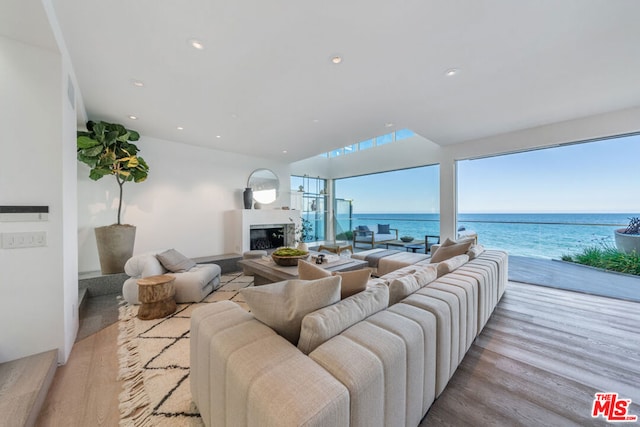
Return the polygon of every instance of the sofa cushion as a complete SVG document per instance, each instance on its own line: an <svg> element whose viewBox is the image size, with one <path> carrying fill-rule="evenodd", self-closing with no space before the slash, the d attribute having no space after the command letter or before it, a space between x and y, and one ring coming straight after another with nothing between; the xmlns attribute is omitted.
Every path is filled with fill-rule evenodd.
<svg viewBox="0 0 640 427"><path fill-rule="evenodd" d="M341 283L341 300L349 297L365 290L371 275L371 271L368 269L362 269L358 270L341 272L336 272L332 274L342 278Z"/></svg>
<svg viewBox="0 0 640 427"><path fill-rule="evenodd" d="M344 272L335 272L333 273L314 264L303 260L298 262L298 271L299 279L304 280L314 280L334 275L338 275L342 277L341 286L341 300L364 290L370 277L371 272L367 269L363 269Z"/></svg>
<svg viewBox="0 0 640 427"><path fill-rule="evenodd" d="M251 311L256 318L269 326L293 344L297 344L300 334L301 323L304 316L311 312L335 303L340 300L340 289L341 279L338 275L315 280L290 280L261 286L244 288L240 292Z"/></svg>
<svg viewBox="0 0 640 427"><path fill-rule="evenodd" d="M463 255L458 255L443 261L439 262L437 265L437 278L441 277L446 274L450 273L454 271L469 261L470 257L466 254L461 254Z"/></svg>
<svg viewBox="0 0 640 427"><path fill-rule="evenodd" d="M433 281L437 276L436 265L429 265L427 266L416 266L403 276L395 278L389 283L389 291L390 295L389 300L389 305L395 304Z"/></svg>
<svg viewBox="0 0 640 427"><path fill-rule="evenodd" d="M157 258L164 267L168 270L175 273L185 272L193 268L196 264L195 262L174 249L170 249L166 251L156 255Z"/></svg>
<svg viewBox="0 0 640 427"><path fill-rule="evenodd" d="M431 258L431 263L437 263L444 260L451 258L458 255L465 254L469 249L473 243L472 239L467 241L463 241L447 245L447 242L446 242L436 250L433 254Z"/></svg>
<svg viewBox="0 0 640 427"><path fill-rule="evenodd" d="M344 299L339 302L308 314L304 317L302 321L298 348L307 355L320 345L353 325L378 312L387 308L389 300L389 289L384 283L377 283L363 291Z"/></svg>

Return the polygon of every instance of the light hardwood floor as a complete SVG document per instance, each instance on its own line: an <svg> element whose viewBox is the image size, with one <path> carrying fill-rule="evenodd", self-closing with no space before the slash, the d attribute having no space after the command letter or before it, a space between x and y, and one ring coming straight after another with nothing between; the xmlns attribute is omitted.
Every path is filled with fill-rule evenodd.
<svg viewBox="0 0 640 427"><path fill-rule="evenodd" d="M118 396L122 387L121 381L117 381L118 369L117 348L118 324L116 323L76 343L73 348L67 364L58 368L36 425L56 427L63 426L73 427L96 426L117 426L119 421Z"/></svg>
<svg viewBox="0 0 640 427"><path fill-rule="evenodd" d="M482 333L476 340L444 392L434 404L420 426L424 427L433 425L456 426L522 425L533 426L607 425L602 418L592 420L590 413L595 392L617 392L624 398L633 399L631 413L640 416L640 303L631 302L512 282ZM59 368L37 424L41 426L116 426L119 420L117 401L120 385L116 380L117 372L116 350L117 324L77 343L66 366Z"/></svg>

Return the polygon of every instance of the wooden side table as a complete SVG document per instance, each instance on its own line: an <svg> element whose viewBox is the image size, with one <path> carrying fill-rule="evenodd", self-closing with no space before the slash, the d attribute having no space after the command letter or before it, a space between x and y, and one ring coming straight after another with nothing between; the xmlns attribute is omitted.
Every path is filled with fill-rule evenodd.
<svg viewBox="0 0 640 427"><path fill-rule="evenodd" d="M140 304L137 317L143 320L150 320L165 317L175 312L177 307L176 302L174 298L175 294L174 277L169 275L156 275L137 280L138 290L138 297Z"/></svg>

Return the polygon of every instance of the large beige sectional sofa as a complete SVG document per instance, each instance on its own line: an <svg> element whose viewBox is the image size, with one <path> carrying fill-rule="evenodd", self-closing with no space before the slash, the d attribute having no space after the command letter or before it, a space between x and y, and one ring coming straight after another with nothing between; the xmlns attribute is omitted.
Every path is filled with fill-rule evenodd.
<svg viewBox="0 0 640 427"><path fill-rule="evenodd" d="M303 318L297 346L233 302L226 301L210 304L193 312L191 324L191 392L206 426L417 426L437 397L441 394L476 337L482 330L503 294L507 283L508 256L504 251L486 250L456 256L436 264L424 261L369 280L366 290L309 314Z"/></svg>

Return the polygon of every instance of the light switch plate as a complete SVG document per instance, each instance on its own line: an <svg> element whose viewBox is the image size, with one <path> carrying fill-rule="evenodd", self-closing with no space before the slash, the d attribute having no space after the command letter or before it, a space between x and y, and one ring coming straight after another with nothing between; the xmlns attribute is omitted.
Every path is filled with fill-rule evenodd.
<svg viewBox="0 0 640 427"><path fill-rule="evenodd" d="M2 248L5 249L26 248L35 247L43 247L47 245L46 236L46 232L42 231L38 232L26 232L4 233L1 234Z"/></svg>

